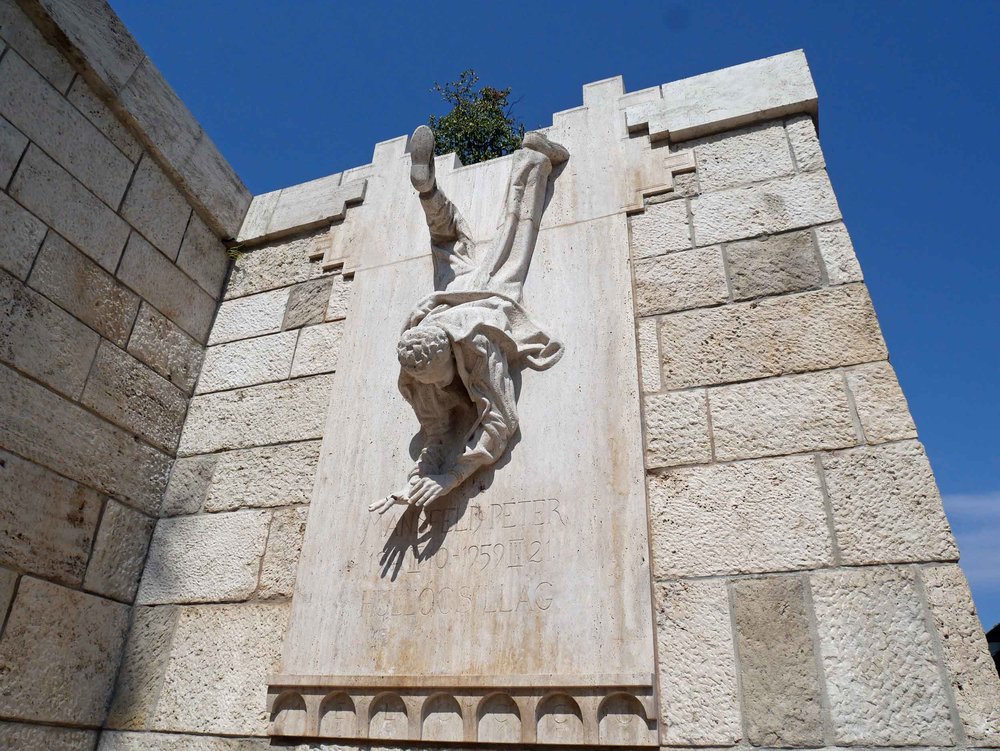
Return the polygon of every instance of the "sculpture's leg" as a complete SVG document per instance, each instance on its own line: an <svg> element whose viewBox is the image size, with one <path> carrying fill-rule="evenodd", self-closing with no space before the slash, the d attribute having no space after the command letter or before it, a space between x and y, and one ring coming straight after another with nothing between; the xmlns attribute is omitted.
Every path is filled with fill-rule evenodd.
<svg viewBox="0 0 1000 751"><path fill-rule="evenodd" d="M466 224L460 213L437 186L434 167L434 134L428 126L422 125L415 130L410 141L411 168L410 173L411 182L418 192L433 244L439 245L469 238Z"/></svg>

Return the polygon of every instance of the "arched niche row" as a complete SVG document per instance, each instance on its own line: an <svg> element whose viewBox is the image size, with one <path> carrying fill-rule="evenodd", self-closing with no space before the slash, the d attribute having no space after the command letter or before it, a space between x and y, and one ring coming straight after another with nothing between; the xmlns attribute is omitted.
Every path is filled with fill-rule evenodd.
<svg viewBox="0 0 1000 751"><path fill-rule="evenodd" d="M552 693L547 695L538 703L536 711L536 734L538 743L580 744L584 743L584 729L580 707L572 697L564 693Z"/></svg>
<svg viewBox="0 0 1000 751"><path fill-rule="evenodd" d="M516 704L509 695L500 692L484 697L477 708L477 738L479 742L502 743L520 743L522 735L522 723L520 713Z"/></svg>
<svg viewBox="0 0 1000 751"><path fill-rule="evenodd" d="M443 693L437 693L428 697L423 704L421 715L421 740L445 741L460 742L464 739L462 710L458 702L453 696Z"/></svg>
<svg viewBox="0 0 1000 751"><path fill-rule="evenodd" d="M275 698L270 717L273 730L277 734L293 736L308 735L308 724L306 703L303 697L297 692L288 690L281 693Z"/></svg>
<svg viewBox="0 0 1000 751"><path fill-rule="evenodd" d="M336 692L325 697L320 705L319 716L319 735L327 737L355 737L358 732L358 724L355 704L346 692Z"/></svg>
<svg viewBox="0 0 1000 751"><path fill-rule="evenodd" d="M369 737L385 739L406 739L408 735L408 717L405 704L398 694L391 692L387 692L378 695L372 700L369 711Z"/></svg>
<svg viewBox="0 0 1000 751"><path fill-rule="evenodd" d="M627 745L648 744L651 732L650 724L643 706L637 698L629 694L623 692L609 695L602 702L598 711L598 730L600 743L610 745Z"/></svg>

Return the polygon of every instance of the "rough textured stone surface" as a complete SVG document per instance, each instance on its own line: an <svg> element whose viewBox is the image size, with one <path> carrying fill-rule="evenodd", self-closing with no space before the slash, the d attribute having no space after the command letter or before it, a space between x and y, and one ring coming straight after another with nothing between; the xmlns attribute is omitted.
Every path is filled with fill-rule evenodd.
<svg viewBox="0 0 1000 751"><path fill-rule="evenodd" d="M211 296L217 300L221 295L221 290L229 265L229 259L223 244L196 214L192 214L177 257L177 264Z"/></svg>
<svg viewBox="0 0 1000 751"><path fill-rule="evenodd" d="M647 467L653 468L684 464L709 463L712 456L708 427L708 410L704 390L695 390L648 396L644 400L644 414L646 445L645 454Z"/></svg>
<svg viewBox="0 0 1000 751"><path fill-rule="evenodd" d="M321 437L329 400L333 392L333 375L321 375L312 377L195 397L191 402L179 450L182 455L210 453L215 451L296 441Z"/></svg>
<svg viewBox="0 0 1000 751"><path fill-rule="evenodd" d="M94 544L94 548L83 584L87 590L119 600L131 603L134 598L141 575L148 545L156 520L109 499L106 506Z"/></svg>
<svg viewBox="0 0 1000 751"><path fill-rule="evenodd" d="M639 315L649 315L714 305L728 300L728 292L720 247L710 247L674 253L658 258L641 261L635 264L635 284L636 304Z"/></svg>
<svg viewBox="0 0 1000 751"><path fill-rule="evenodd" d="M914 441L869 448L865 447L823 455L821 461L832 508L836 533L842 561L848 564L864 564L894 562L957 560L958 550L946 519L932 471L922 446Z"/></svg>
<svg viewBox="0 0 1000 751"><path fill-rule="evenodd" d="M268 738L233 738L184 734L103 731L96 751L272 751L273 747ZM312 747L331 751L347 748L334 743Z"/></svg>
<svg viewBox="0 0 1000 751"><path fill-rule="evenodd" d="M737 685L737 671L726 586L723 581L689 581L660 584L655 588L660 691L659 696L662 740L669 745L731 745L740 739L741 733Z"/></svg>
<svg viewBox="0 0 1000 751"><path fill-rule="evenodd" d="M742 300L818 288L822 283L822 272L810 231L802 231L730 243L725 249L730 282L734 299Z"/></svg>
<svg viewBox="0 0 1000 751"><path fill-rule="evenodd" d="M15 588L18 576L17 572L4 568L0 567L0 611L3 615L0 619L0 624L5 620L11 602L14 596Z"/></svg>
<svg viewBox="0 0 1000 751"><path fill-rule="evenodd" d="M810 578L819 637L819 646L832 718L835 744L841 745L951 745L952 735L949 707L911 571L887 567L874 567L815 573Z"/></svg>
<svg viewBox="0 0 1000 751"><path fill-rule="evenodd" d="M95 730L76 729L8 722L0 722L0 747L14 751L92 751L99 735Z"/></svg>
<svg viewBox="0 0 1000 751"><path fill-rule="evenodd" d="M843 284L862 281L863 275L850 238L846 228L842 222L831 224L815 228L815 233L819 250L825 266L830 285Z"/></svg>
<svg viewBox="0 0 1000 751"><path fill-rule="evenodd" d="M282 329L286 330L324 322L333 282L333 277L325 277L298 284L290 288L289 296L282 323Z"/></svg>
<svg viewBox="0 0 1000 751"><path fill-rule="evenodd" d="M309 503L320 452L321 441L306 441L296 443L232 451L212 456L216 463L204 504L206 511L225 511L245 507L267 507Z"/></svg>
<svg viewBox="0 0 1000 751"><path fill-rule="evenodd" d="M170 516L195 513L201 509L212 481L217 459L216 455L207 455L175 459L163 499L161 515Z"/></svg>
<svg viewBox="0 0 1000 751"><path fill-rule="evenodd" d="M282 380L288 377L296 347L297 332L291 331L208 347L196 390L200 394Z"/></svg>
<svg viewBox="0 0 1000 751"><path fill-rule="evenodd" d="M318 232L264 244L247 252L235 262L225 294L227 300L290 285L320 276L323 272L319 262L309 260L309 256L315 249L324 247L329 242L327 229Z"/></svg>
<svg viewBox="0 0 1000 751"><path fill-rule="evenodd" d="M694 145L696 157L698 182L702 192L714 191L743 184L756 182L792 174L794 169L783 124L779 122L771 122L736 131L731 131L684 144L685 148Z"/></svg>
<svg viewBox="0 0 1000 751"><path fill-rule="evenodd" d="M29 140L4 118L0 117L0 188L6 188Z"/></svg>
<svg viewBox="0 0 1000 751"><path fill-rule="evenodd" d="M831 543L819 481L812 457L796 457L677 469L648 478L650 506L651 543L655 576L697 576L802 569L829 565L832 559Z"/></svg>
<svg viewBox="0 0 1000 751"><path fill-rule="evenodd" d="M691 207L694 237L696 245L706 245L782 232L840 219L840 211L825 170L777 179L754 185L701 194L691 200Z"/></svg>
<svg viewBox="0 0 1000 751"><path fill-rule="evenodd" d="M661 389L660 368L660 357L656 319L638 319L637 324L638 352L640 363L641 383L643 394L657 391Z"/></svg>
<svg viewBox="0 0 1000 751"><path fill-rule="evenodd" d="M127 345L128 352L151 368L160 375L188 394L192 393L204 356L204 348L172 322L147 303L143 302Z"/></svg>
<svg viewBox="0 0 1000 751"><path fill-rule="evenodd" d="M99 493L4 451L0 451L0 564L73 585L79 585L83 579L103 500Z"/></svg>
<svg viewBox="0 0 1000 751"><path fill-rule="evenodd" d="M71 246L55 233L49 233L38 256L29 281L30 286L37 290L111 341L124 349L139 306L139 298L96 264Z"/></svg>
<svg viewBox="0 0 1000 751"><path fill-rule="evenodd" d="M260 511L238 511L227 514L199 515L162 519L157 523L137 599L140 604L240 601L249 597L256 587L261 558L263 554L270 514Z"/></svg>
<svg viewBox="0 0 1000 751"><path fill-rule="evenodd" d="M347 316L348 308L350 301L350 294L352 287L352 280L346 279L341 275L332 276L333 282L331 287L330 298L327 306L326 317L327 321L339 320L343 319Z"/></svg>
<svg viewBox="0 0 1000 751"><path fill-rule="evenodd" d="M836 372L821 372L716 387L709 391L716 457L719 461L796 453L853 446L857 440L842 375Z"/></svg>
<svg viewBox="0 0 1000 751"><path fill-rule="evenodd" d="M644 212L630 217L629 224L631 231L631 245L634 258L646 258L674 251L683 250L692 246L688 221L687 200L673 200L647 206Z"/></svg>
<svg viewBox="0 0 1000 751"><path fill-rule="evenodd" d="M306 526L308 508L280 509L274 512L269 531L266 550L261 569L258 596L263 599L285 597L290 598L294 590L296 571Z"/></svg>
<svg viewBox="0 0 1000 751"><path fill-rule="evenodd" d="M60 92L65 92L75 75L75 71L61 54L53 47L46 42L34 24L20 9L15 3L2 3L0 7L0 30L4 39L25 58Z"/></svg>
<svg viewBox="0 0 1000 751"><path fill-rule="evenodd" d="M747 739L753 746L808 747L823 746L819 680L813 646L813 634L806 608L802 579L796 575L742 580L733 583L734 620L741 675L741 691L747 729Z"/></svg>
<svg viewBox="0 0 1000 751"><path fill-rule="evenodd" d="M336 369L343 332L343 322L338 321L303 328L299 334L290 376L297 377L331 372Z"/></svg>
<svg viewBox="0 0 1000 751"><path fill-rule="evenodd" d="M38 250L46 233L46 226L5 194L0 191L0 231L5 240L0 246L0 267L8 271L20 280L26 279Z"/></svg>
<svg viewBox="0 0 1000 751"><path fill-rule="evenodd" d="M90 726L99 726L103 721L128 623L128 606L25 576L20 583L10 617L0 642L0 711L7 718Z"/></svg>
<svg viewBox="0 0 1000 751"><path fill-rule="evenodd" d="M886 349L867 291L860 284L747 303L734 304L707 310L682 312L663 317L659 323L664 386L674 388L739 381L785 373L817 370L885 359Z"/></svg>
<svg viewBox="0 0 1000 751"><path fill-rule="evenodd" d="M872 444L916 437L917 433L904 396L891 365L886 361L859 366L847 372L847 381L866 441Z"/></svg>
<svg viewBox="0 0 1000 751"><path fill-rule="evenodd" d="M219 307L209 342L213 345L273 333L280 330L289 293L288 287L223 302Z"/></svg>
<svg viewBox="0 0 1000 751"><path fill-rule="evenodd" d="M151 158L146 157L140 163L121 207L121 215L171 260L175 260L191 213L191 208L172 183Z"/></svg>
<svg viewBox="0 0 1000 751"><path fill-rule="evenodd" d="M970 745L1000 747L1000 683L964 574L956 564L921 568L920 575L932 619L941 643L956 705Z"/></svg>
<svg viewBox="0 0 1000 751"><path fill-rule="evenodd" d="M83 77L79 75L74 81L67 94L67 99L121 151L134 163L138 161L142 154L142 147L125 125L110 110L103 102L96 97Z"/></svg>
<svg viewBox="0 0 1000 751"><path fill-rule="evenodd" d="M106 341L102 341L89 376L81 401L111 421L136 434L165 451L174 451L183 425L187 402L185 395L176 387L126 353Z"/></svg>
<svg viewBox="0 0 1000 751"><path fill-rule="evenodd" d="M812 117L808 115L799 115L787 120L786 127L789 140L795 157L796 165L800 171L810 171L825 168L825 162Z"/></svg>

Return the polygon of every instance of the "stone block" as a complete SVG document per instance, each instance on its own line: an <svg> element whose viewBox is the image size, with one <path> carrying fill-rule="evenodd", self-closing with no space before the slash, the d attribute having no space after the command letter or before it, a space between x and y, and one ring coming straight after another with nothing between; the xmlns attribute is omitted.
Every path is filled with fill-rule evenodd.
<svg viewBox="0 0 1000 751"><path fill-rule="evenodd" d="M707 245L787 231L838 220L842 216L825 170L777 179L762 183L702 194L691 199L693 235L696 245Z"/></svg>
<svg viewBox="0 0 1000 751"><path fill-rule="evenodd" d="M172 260L176 260L180 246L191 212L191 208L169 179L151 158L147 157L140 162L119 213L150 242Z"/></svg>
<svg viewBox="0 0 1000 751"><path fill-rule="evenodd" d="M295 285L289 289L289 296L282 324L282 329L287 330L323 322L331 293L333 278L327 277L313 280Z"/></svg>
<svg viewBox="0 0 1000 751"><path fill-rule="evenodd" d="M216 461L204 505L206 511L227 511L245 507L267 507L310 503L321 443L317 440L225 452L211 457Z"/></svg>
<svg viewBox="0 0 1000 751"><path fill-rule="evenodd" d="M138 234L133 232L129 239L118 273L119 278L168 318L178 325L199 342L204 343L208 338L216 308L215 300Z"/></svg>
<svg viewBox="0 0 1000 751"><path fill-rule="evenodd" d="M654 569L656 577L701 576L803 569L831 565L832 546L820 484L812 457L794 457L675 469L648 478L651 537Z"/></svg>
<svg viewBox="0 0 1000 751"><path fill-rule="evenodd" d="M0 271L0 309L4 313L0 322L0 359L50 386L65 395L76 398L84 386L100 337L77 319L6 273Z"/></svg>
<svg viewBox="0 0 1000 751"><path fill-rule="evenodd" d="M17 54L6 54L0 62L0 113L79 181L112 208L117 207L132 175L133 163L61 94Z"/></svg>
<svg viewBox="0 0 1000 751"><path fill-rule="evenodd" d="M737 670L727 592L723 580L667 582L655 587L659 675L659 699L662 741L668 745L710 745L729 746L739 741L742 735L737 690Z"/></svg>
<svg viewBox="0 0 1000 751"><path fill-rule="evenodd" d="M813 120L812 115L798 115L788 119L786 126L788 137L799 171L809 171L826 168L825 162Z"/></svg>
<svg viewBox="0 0 1000 751"><path fill-rule="evenodd" d="M209 344L214 345L276 332L280 330L289 294L288 287L221 302L209 340Z"/></svg>
<svg viewBox="0 0 1000 751"><path fill-rule="evenodd" d="M888 362L877 362L856 367L847 372L847 382L867 442L873 444L902 439L915 438L917 434L906 400L896 378L894 370Z"/></svg>
<svg viewBox="0 0 1000 751"><path fill-rule="evenodd" d="M324 229L287 239L266 243L243 254L235 261L224 297L228 300L282 287L316 278L323 274L321 262L310 260L310 256L329 245L329 230Z"/></svg>
<svg viewBox="0 0 1000 751"><path fill-rule="evenodd" d="M322 436L328 404L333 394L333 375L320 375L291 381L257 386L231 391L196 396L191 402L179 450L181 456L318 438Z"/></svg>
<svg viewBox="0 0 1000 751"><path fill-rule="evenodd" d="M280 236L330 224L335 221L344 219L348 206L360 203L364 198L367 186L367 180L342 181L340 174L334 174L285 188L280 191L267 225L267 236ZM241 239L254 239L241 235Z"/></svg>
<svg viewBox="0 0 1000 751"><path fill-rule="evenodd" d="M742 701L747 729L747 740L754 746L777 747L818 747L823 745L822 718L819 677L814 653L812 628L806 608L803 581L798 575L739 580L733 583L733 618L740 664Z"/></svg>
<svg viewBox="0 0 1000 751"><path fill-rule="evenodd" d="M833 742L839 746L952 745L953 739L949 705L911 570L888 567L867 567L814 573L810 577L819 641L819 647L833 727Z"/></svg>
<svg viewBox="0 0 1000 751"><path fill-rule="evenodd" d="M242 601L248 598L256 588L270 517L268 512L254 510L220 514L198 515L161 519L156 526L136 602L142 604Z"/></svg>
<svg viewBox="0 0 1000 751"><path fill-rule="evenodd" d="M234 738L185 734L138 732L119 732L106 730L101 733L100 743L96 751L273 751L273 746L268 738ZM347 747L324 744L324 748L333 751Z"/></svg>
<svg viewBox="0 0 1000 751"><path fill-rule="evenodd" d="M637 330L638 350L640 365L641 385L643 393L659 391L661 387L660 370L660 357L656 319L645 318L637 320Z"/></svg>
<svg viewBox="0 0 1000 751"><path fill-rule="evenodd" d="M867 290L860 284L752 302L734 304L706 310L680 312L660 318L660 337L664 386L670 389L739 381L782 374L825 369L885 359L886 349Z"/></svg>
<svg viewBox="0 0 1000 751"><path fill-rule="evenodd" d="M646 206L644 212L629 217L630 234L632 254L635 259L647 258L692 247L688 216L687 200L671 200Z"/></svg>
<svg viewBox="0 0 1000 751"><path fill-rule="evenodd" d="M299 332L291 331L211 346L206 350L204 362L195 392L201 394L282 380L288 378Z"/></svg>
<svg viewBox="0 0 1000 751"><path fill-rule="evenodd" d="M0 747L16 751L92 751L97 741L99 731L93 730L65 728L0 721Z"/></svg>
<svg viewBox="0 0 1000 751"><path fill-rule="evenodd" d="M818 247L825 266L830 285L836 285L862 281L863 275L847 230L842 221L814 228Z"/></svg>
<svg viewBox="0 0 1000 751"><path fill-rule="evenodd" d="M205 351L204 347L197 342L176 325L147 303L143 302L128 342L127 351L163 377L188 394L192 392L200 370Z"/></svg>
<svg viewBox="0 0 1000 751"><path fill-rule="evenodd" d="M177 265L199 284L213 299L219 299L229 266L229 257L223 244L196 214L192 214L177 258Z"/></svg>
<svg viewBox="0 0 1000 751"><path fill-rule="evenodd" d="M162 516L172 516L197 513L201 509L211 484L217 461L217 455L208 455L175 459L163 500L161 512Z"/></svg>
<svg viewBox="0 0 1000 751"><path fill-rule="evenodd" d="M0 8L0 36L51 83L59 92L65 92L69 86L76 73L63 55L45 40L33 21L26 16L16 3L1 3Z"/></svg>
<svg viewBox="0 0 1000 751"><path fill-rule="evenodd" d="M81 399L82 403L114 423L132 432L157 447L169 452L175 449L184 421L188 401L183 392L125 352L106 341L102 341Z"/></svg>
<svg viewBox="0 0 1000 751"><path fill-rule="evenodd" d="M836 372L823 372L755 381L712 388L708 391L716 454L718 461L790 454L852 446L858 444L842 375Z"/></svg>
<svg viewBox="0 0 1000 751"><path fill-rule="evenodd" d="M808 230L731 243L724 248L734 300L742 300L814 289L822 285L822 272L811 234Z"/></svg>
<svg viewBox="0 0 1000 751"><path fill-rule="evenodd" d="M795 171L783 124L779 120L762 124L701 139L685 144L685 148L693 146L696 158L698 184L703 193L790 175Z"/></svg>
<svg viewBox="0 0 1000 751"><path fill-rule="evenodd" d="M845 564L858 565L894 562L958 560L958 550L948 524L931 468L923 449L916 440L873 447L864 447L823 455L821 461L831 505L841 559Z"/></svg>
<svg viewBox="0 0 1000 751"><path fill-rule="evenodd" d="M30 145L9 187L9 194L36 216L58 232L107 271L114 272L129 234L129 226L111 209L34 145Z"/></svg>
<svg viewBox="0 0 1000 751"><path fill-rule="evenodd" d="M661 257L640 261L635 264L635 291L638 315L650 315L715 305L726 302L729 295L720 247L715 246L674 253Z"/></svg>
<svg viewBox="0 0 1000 751"><path fill-rule="evenodd" d="M0 117L0 188L6 188L23 153L29 140L4 118Z"/></svg>
<svg viewBox="0 0 1000 751"><path fill-rule="evenodd" d="M297 567L305 532L308 509L301 507L278 510L274 512L269 531L266 550L261 569L258 596L262 599L283 598L291 598L294 591Z"/></svg>
<svg viewBox="0 0 1000 751"><path fill-rule="evenodd" d="M6 368L0 368L0 412L6 419L0 421L0 445L82 483L122 499L149 514L157 513L169 466L169 456L136 440L133 435L116 427L78 406Z"/></svg>
<svg viewBox="0 0 1000 751"><path fill-rule="evenodd" d="M30 577L23 577L0 643L0 712L5 718L95 727L102 725L130 618L128 606Z"/></svg>
<svg viewBox="0 0 1000 751"><path fill-rule="evenodd" d="M38 250L46 234L47 229L46 225L24 209L4 193L0 191L0 234L5 238L0 248L0 266L22 281L27 278Z"/></svg>
<svg viewBox="0 0 1000 751"><path fill-rule="evenodd" d="M18 576L17 572L1 567L0 568L0 610L4 615L0 622L5 619L15 592Z"/></svg>
<svg viewBox="0 0 1000 751"><path fill-rule="evenodd" d="M84 587L89 591L129 603L133 601L141 575L148 546L155 523L154 519L109 499L103 513L84 581Z"/></svg>
<svg viewBox="0 0 1000 751"><path fill-rule="evenodd" d="M104 498L99 493L7 452L0 452L0 564L70 585L79 586L83 580Z"/></svg>
<svg viewBox="0 0 1000 751"><path fill-rule="evenodd" d="M143 147L115 114L95 95L86 81L81 75L74 80L67 94L67 99L95 126L133 163L137 163L143 152Z"/></svg>
<svg viewBox="0 0 1000 751"><path fill-rule="evenodd" d="M252 200L252 195L226 160L208 135L202 131L193 151L177 169L190 196L201 208L201 215L219 237L229 240L236 237L245 214Z"/></svg>
<svg viewBox="0 0 1000 751"><path fill-rule="evenodd" d="M327 306L326 317L326 321L340 320L346 318L350 301L350 294L352 287L352 279L346 279L341 275L336 275L333 278L330 294L330 298Z"/></svg>
<svg viewBox="0 0 1000 751"><path fill-rule="evenodd" d="M708 463L713 459L708 426L708 412L705 391L701 389L646 396L643 401L646 444L645 459L647 468L665 467L674 465Z"/></svg>
<svg viewBox="0 0 1000 751"><path fill-rule="evenodd" d="M958 565L928 566L919 571L933 623L939 638L959 716L964 727L968 744L972 746L1000 747L1000 681L994 664L964 575Z"/></svg>
<svg viewBox="0 0 1000 751"><path fill-rule="evenodd" d="M31 273L29 282L32 287L93 328L104 337L123 348L127 342L140 302L138 296L116 281L114 277L54 233L48 233Z"/></svg>
<svg viewBox="0 0 1000 751"><path fill-rule="evenodd" d="M310 375L331 372L336 369L343 335L343 321L336 321L328 323L304 328L300 331L290 375L294 378Z"/></svg>

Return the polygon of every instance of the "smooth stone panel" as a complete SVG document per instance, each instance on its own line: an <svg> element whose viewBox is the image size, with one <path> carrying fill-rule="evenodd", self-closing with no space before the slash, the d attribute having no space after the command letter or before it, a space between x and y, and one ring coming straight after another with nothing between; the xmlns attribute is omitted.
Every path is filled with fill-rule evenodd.
<svg viewBox="0 0 1000 751"><path fill-rule="evenodd" d="M708 425L708 409L704 390L694 390L647 396L643 401L646 444L646 467L653 468L684 464L709 463L713 457Z"/></svg>
<svg viewBox="0 0 1000 751"><path fill-rule="evenodd" d="M7 749L29 751L92 751L98 738L98 731L94 730L65 728L0 721L0 747Z"/></svg>
<svg viewBox="0 0 1000 751"><path fill-rule="evenodd" d="M690 234L687 200L673 200L647 206L643 212L630 217L629 222L631 233L631 246L634 258L647 258L690 248L692 244Z"/></svg>
<svg viewBox="0 0 1000 751"><path fill-rule="evenodd" d="M731 131L685 143L685 148L694 148L697 165L696 173L700 192L704 193L789 175L795 172L783 123L778 121Z"/></svg>
<svg viewBox="0 0 1000 751"><path fill-rule="evenodd" d="M103 514L84 582L84 587L89 591L129 603L133 602L142 572L147 550L155 523L154 519L131 509L109 498Z"/></svg>
<svg viewBox="0 0 1000 751"><path fill-rule="evenodd" d="M301 551L306 525L308 509L303 507L278 510L274 512L269 531L266 550L261 569L258 596L262 599L289 598L293 596L298 561Z"/></svg>
<svg viewBox="0 0 1000 751"><path fill-rule="evenodd" d="M306 327L300 331L291 371L292 378L335 371L337 365L344 328L343 322L337 321L329 323Z"/></svg>
<svg viewBox="0 0 1000 751"><path fill-rule="evenodd" d="M866 441L872 445L893 440L916 438L917 432L905 398L892 367L887 361L861 365L846 372L847 382Z"/></svg>
<svg viewBox="0 0 1000 751"><path fill-rule="evenodd" d="M171 260L176 260L180 246L191 212L191 208L173 184L152 159L147 157L139 164L120 209L121 215Z"/></svg>
<svg viewBox="0 0 1000 751"><path fill-rule="evenodd" d="M46 234L47 228L45 224L27 211L4 193L0 191L0 228L4 241L0 246L0 267L8 271L20 280L25 280L30 272L32 264Z"/></svg>
<svg viewBox="0 0 1000 751"><path fill-rule="evenodd" d="M212 346L207 349L196 389L198 394L243 387L286 379L289 374L299 332L289 331Z"/></svg>
<svg viewBox="0 0 1000 751"><path fill-rule="evenodd" d="M128 342L127 351L187 394L192 392L202 364L205 348L172 322L147 303L143 301Z"/></svg>
<svg viewBox="0 0 1000 751"><path fill-rule="evenodd" d="M244 507L267 507L309 503L319 458L320 442L315 440L225 452L212 457L215 462L204 504L205 511L226 511Z"/></svg>
<svg viewBox="0 0 1000 751"><path fill-rule="evenodd" d="M635 264L635 290L637 311L640 316L711 306L726 302L729 297L721 250L718 246L672 253L661 257L640 261Z"/></svg>
<svg viewBox="0 0 1000 751"><path fill-rule="evenodd" d="M842 222L838 222L814 228L819 250L824 263L830 284L844 284L862 281L863 275L850 237L846 228Z"/></svg>
<svg viewBox="0 0 1000 751"><path fill-rule="evenodd" d="M811 233L807 231L801 231L726 244L725 250L728 272L734 300L742 300L814 289L823 284L822 270Z"/></svg>
<svg viewBox="0 0 1000 751"><path fill-rule="evenodd" d="M280 330L289 295L288 287L221 302L219 307L208 344L214 345L276 332Z"/></svg>

